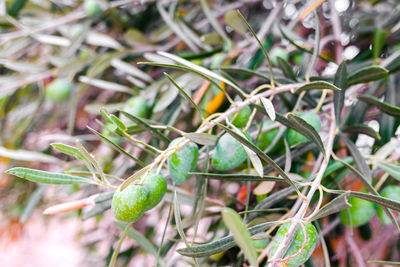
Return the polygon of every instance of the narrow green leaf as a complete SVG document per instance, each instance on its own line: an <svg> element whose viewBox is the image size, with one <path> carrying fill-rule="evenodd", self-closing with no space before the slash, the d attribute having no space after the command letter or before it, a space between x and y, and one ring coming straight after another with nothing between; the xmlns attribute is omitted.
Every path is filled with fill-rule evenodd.
<svg viewBox="0 0 400 267"><path fill-rule="evenodd" d="M386 36L386 32L382 29L378 27L374 29L373 40L372 47L372 51L373 59L376 60L381 52L384 45L385 38Z"/></svg>
<svg viewBox="0 0 400 267"><path fill-rule="evenodd" d="M183 256L192 257L205 257L213 255L227 250L235 246L236 244L234 237L231 234L220 239L208 243L195 246L188 248L178 249L177 252ZM248 228L248 231L250 234L252 236L258 233L264 232L278 223L275 222L267 222Z"/></svg>
<svg viewBox="0 0 400 267"><path fill-rule="evenodd" d="M342 131L346 133L364 134L369 136L377 140L380 140L381 138L378 132L375 131L375 130L368 126L364 124L355 124L357 125L353 125L344 127Z"/></svg>
<svg viewBox="0 0 400 267"><path fill-rule="evenodd" d="M279 177L271 176L266 176L260 177L259 175L243 174L232 174L212 173L191 172L188 174L200 176L204 178L211 179L223 180L236 181L283 181L283 178Z"/></svg>
<svg viewBox="0 0 400 267"><path fill-rule="evenodd" d="M342 134L340 134L341 137L345 143L350 153L354 159L356 167L365 177L367 182L370 184L372 180L372 176L371 171L364 158L356 146L352 141Z"/></svg>
<svg viewBox="0 0 400 267"><path fill-rule="evenodd" d="M73 184L84 183L91 184L95 183L92 180L82 177L65 174L60 173L56 173L43 171L20 167L15 167L4 172L27 180L35 182L47 184Z"/></svg>
<svg viewBox="0 0 400 267"><path fill-rule="evenodd" d="M81 152L80 152L78 148L68 145L60 143L52 143L51 146L58 151L67 155L75 157L80 160L84 160L85 159Z"/></svg>
<svg viewBox="0 0 400 267"><path fill-rule="evenodd" d="M387 261L375 260L372 260L368 261L368 263L375 264L389 265L392 266L400 266L400 262Z"/></svg>
<svg viewBox="0 0 400 267"><path fill-rule="evenodd" d="M365 83L378 80L385 78L388 74L388 70L380 66L375 65L373 66L365 67L353 73L348 76L347 81L348 86L349 86L361 83Z"/></svg>
<svg viewBox="0 0 400 267"><path fill-rule="evenodd" d="M132 239L136 241L138 245L144 249L145 251L154 256L157 257L157 254L158 248L155 247L153 243L152 243L143 235L139 232L134 229L135 228L130 228L127 235ZM126 225L125 223L121 222L115 222L117 225L121 230L125 229Z"/></svg>
<svg viewBox="0 0 400 267"><path fill-rule="evenodd" d="M127 128L125 124L116 116L113 113L112 115L111 113L110 118L113 122L115 126L116 125L117 126L119 130L123 131L127 130Z"/></svg>
<svg viewBox="0 0 400 267"><path fill-rule="evenodd" d="M388 63L387 63L385 67L386 67L386 69L390 72L388 73L393 73L398 71L399 69L400 71L400 55L399 55Z"/></svg>
<svg viewBox="0 0 400 267"><path fill-rule="evenodd" d="M132 155L126 151L120 146L102 134L98 132L92 128L88 126L87 127L88 129L101 139L107 143L109 143L113 148L127 156L136 162L142 167L146 166L145 165L144 162L137 158Z"/></svg>
<svg viewBox="0 0 400 267"><path fill-rule="evenodd" d="M292 187L288 187L283 189L282 189L274 193L273 193L265 198L259 203L254 207L254 210L263 210L268 209L272 206L288 197L290 195L296 192L295 191ZM259 212L253 212L249 214L248 215L246 219L246 222L249 222L258 216Z"/></svg>
<svg viewBox="0 0 400 267"><path fill-rule="evenodd" d="M267 59L269 67L271 78L271 83L274 83L274 79L275 81L273 74L272 65L273 65L267 52L261 41L259 39L257 35L250 25L238 9L237 12L248 28L249 29L259 45L263 53Z"/></svg>
<svg viewBox="0 0 400 267"><path fill-rule="evenodd" d="M319 219L341 211L342 210L347 208L351 206L348 202L348 199L350 194L348 193L343 193L325 205L312 217L308 220L311 221L317 220Z"/></svg>
<svg viewBox="0 0 400 267"><path fill-rule="evenodd" d="M323 178L324 178L329 175L340 169L344 167L344 166L341 162L337 161L332 161L334 162L330 163L324 173ZM345 157L347 158L342 158L341 160L349 164L353 163L353 158L351 157Z"/></svg>
<svg viewBox="0 0 400 267"><path fill-rule="evenodd" d="M230 67L223 67L223 66L219 68L219 69L225 72L231 73L235 73L242 74L250 76L256 76L261 78L264 79L269 82L270 80L267 76L262 73L258 72L257 71L245 68L239 68L228 66Z"/></svg>
<svg viewBox="0 0 400 267"><path fill-rule="evenodd" d="M336 125L340 125L341 112L342 112L344 104L345 96L345 91L347 88L347 69L346 65L344 61L342 61L338 67L338 68L334 77L334 85L341 89L340 91L335 90L333 93L334 93L334 103L335 113Z"/></svg>
<svg viewBox="0 0 400 267"><path fill-rule="evenodd" d="M186 133L182 135L196 143L201 144L199 145L211 146L215 145L217 142L218 137L217 136L205 133L196 133L192 132L194 133Z"/></svg>
<svg viewBox="0 0 400 267"><path fill-rule="evenodd" d="M48 187L48 185L40 184L30 196L26 205L25 206L19 220L21 224L22 223L26 222L34 210L41 199L45 192Z"/></svg>
<svg viewBox="0 0 400 267"><path fill-rule="evenodd" d="M160 131L159 130L152 127L146 122L140 118L129 113L125 111L121 110L119 110L119 112L136 123L149 130L154 133L156 137L157 137L162 141L169 143L170 141L170 139Z"/></svg>
<svg viewBox="0 0 400 267"><path fill-rule="evenodd" d="M383 170L389 174L394 178L399 181L400 181L400 166L398 166L384 162L377 162L377 166L378 166L383 169Z"/></svg>
<svg viewBox="0 0 400 267"><path fill-rule="evenodd" d="M294 92L297 93L307 90L315 89L322 90L327 89L336 91L340 91L341 89L330 83L325 81L312 81L314 82L310 82L296 89Z"/></svg>
<svg viewBox="0 0 400 267"><path fill-rule="evenodd" d="M261 101L264 107L266 112L267 112L269 118L273 121L277 120L276 119L276 114L275 109L271 101L268 99L264 97L261 97Z"/></svg>
<svg viewBox="0 0 400 267"><path fill-rule="evenodd" d="M178 200L176 190L174 190L174 212L176 227L181 238L185 243L187 247L191 247L190 246L187 240L184 232L182 223L181 219L179 203Z"/></svg>
<svg viewBox="0 0 400 267"><path fill-rule="evenodd" d="M351 196L352 196L370 201L380 205L384 207L389 208L395 211L400 212L400 202L390 199L384 197L361 192L349 191L350 195Z"/></svg>
<svg viewBox="0 0 400 267"><path fill-rule="evenodd" d="M286 77L294 81L297 81L296 76L291 65L284 59L278 56L277 59L278 66L282 71L285 76Z"/></svg>
<svg viewBox="0 0 400 267"><path fill-rule="evenodd" d="M242 89L235 84L231 82L231 81L220 75L201 66L195 64L182 58L166 52L159 51L158 54L159 54L165 57L173 60L179 63L188 67L189 68L201 73L206 76L208 76L223 82L235 89L242 94L244 93Z"/></svg>
<svg viewBox="0 0 400 267"><path fill-rule="evenodd" d="M225 224L232 234L236 242L243 252L246 258L248 259L251 266L258 266L257 259L257 253L251 239L251 235L243 223L242 219L237 213L237 212L232 209L228 208L224 208L222 211L222 218Z"/></svg>
<svg viewBox="0 0 400 267"><path fill-rule="evenodd" d="M268 156L256 146L254 145L245 138L244 138L238 134L234 131L219 123L216 124L218 125L228 132L236 139L241 143L246 146L252 150L263 160L267 163L282 176L285 181L286 182L295 188L296 192L300 195L302 195L297 187L294 183L284 171Z"/></svg>
<svg viewBox="0 0 400 267"><path fill-rule="evenodd" d="M322 141L319 134L316 131L313 127L304 120L301 118L291 113L287 113L287 117L291 125L290 127L307 137L307 138L315 143L321 151L323 154L325 158L326 156L325 149Z"/></svg>
<svg viewBox="0 0 400 267"><path fill-rule="evenodd" d="M181 88L171 76L164 72L163 74L168 78L171 82L180 92L196 109L199 113L202 118L202 113L200 108L186 92L186 91Z"/></svg>
<svg viewBox="0 0 400 267"><path fill-rule="evenodd" d="M372 96L362 95L357 97L359 98L358 99L369 104L376 106L378 109L387 114L396 117L400 117L400 107L395 106L390 104L386 102L381 101L377 98Z"/></svg>

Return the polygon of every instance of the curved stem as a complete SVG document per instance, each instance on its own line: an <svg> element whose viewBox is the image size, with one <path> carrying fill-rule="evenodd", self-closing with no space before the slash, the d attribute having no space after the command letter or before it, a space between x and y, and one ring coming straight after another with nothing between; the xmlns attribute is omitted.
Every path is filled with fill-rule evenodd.
<svg viewBox="0 0 400 267"><path fill-rule="evenodd" d="M114 251L111 259L109 263L108 267L114 267L116 262L116 260L118 256L120 248L124 240L127 235L132 224L133 223L128 223L125 228L119 240L118 241L117 245Z"/></svg>

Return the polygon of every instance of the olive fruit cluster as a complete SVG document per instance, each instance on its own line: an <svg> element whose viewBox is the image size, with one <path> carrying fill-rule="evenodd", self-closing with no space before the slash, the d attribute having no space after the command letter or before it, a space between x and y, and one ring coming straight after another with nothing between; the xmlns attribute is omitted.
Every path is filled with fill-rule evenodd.
<svg viewBox="0 0 400 267"><path fill-rule="evenodd" d="M46 88L45 94L46 98L54 102L61 102L67 99L70 95L72 91L73 87L73 83L65 79L61 78L56 78L58 79L53 80Z"/></svg>
<svg viewBox="0 0 400 267"><path fill-rule="evenodd" d="M121 186L116 190L113 196L111 209L116 219L126 222L134 222L138 220L143 216L144 212L153 208L161 201L165 194L167 189L167 183L164 177L151 171L142 183L138 182L132 183L123 190L121 192ZM145 177L141 177L141 180Z"/></svg>
<svg viewBox="0 0 400 267"><path fill-rule="evenodd" d="M305 237L303 229L299 226L296 232L293 240L284 257L292 256L298 253L295 257L291 257L288 261L285 266L290 267L300 266L306 262L311 256L317 244L317 232L315 228L312 223L305 223L304 226L306 234L306 240L304 248L303 247ZM272 245L270 254L274 255L278 248L280 243L284 240L286 234L292 223L286 223L281 225L276 234Z"/></svg>

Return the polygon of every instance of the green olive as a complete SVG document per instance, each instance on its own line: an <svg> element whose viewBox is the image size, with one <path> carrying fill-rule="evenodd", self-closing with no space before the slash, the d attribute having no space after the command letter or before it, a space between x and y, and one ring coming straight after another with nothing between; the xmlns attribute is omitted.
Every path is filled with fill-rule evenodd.
<svg viewBox="0 0 400 267"><path fill-rule="evenodd" d="M259 239L252 239L252 242L256 250L261 250L265 249L268 245L269 243L269 239L263 238Z"/></svg>
<svg viewBox="0 0 400 267"><path fill-rule="evenodd" d="M299 225L296 232L295 237L287 251L285 257L294 255L300 251L299 255L289 259L286 267L292 267L299 266L305 263L311 256L316 246L317 242L317 232L314 226L310 223L304 224L306 232L306 241L304 249L301 251L304 242L304 233L302 227ZM279 245L285 237L285 235L290 227L291 223L284 223L278 230L275 236L271 249L270 255L274 255Z"/></svg>
<svg viewBox="0 0 400 267"><path fill-rule="evenodd" d="M146 178L144 182L143 181L143 186L147 189L148 193L148 199L147 204L145 210L149 210L153 208L160 203L165 194L167 190L167 183L165 178L161 175L155 173L155 171L152 171Z"/></svg>
<svg viewBox="0 0 400 267"><path fill-rule="evenodd" d="M400 203L400 187L395 185L389 185L382 190L381 195L383 197L384 197L388 198L392 200L399 201ZM391 223L391 221L389 217L387 216L385 212L381 206L378 206L377 209L377 215L380 220L385 224L387 224Z"/></svg>
<svg viewBox="0 0 400 267"><path fill-rule="evenodd" d="M247 154L241 143L233 137L228 133L225 133L218 141L216 146L214 155L212 156L211 163L213 167L217 170L221 171L225 171L233 169L237 167L243 163L247 159ZM246 136L248 140L251 140L247 132L243 132Z"/></svg>
<svg viewBox="0 0 400 267"><path fill-rule="evenodd" d="M97 0L85 0L84 5L83 7L86 12L89 16L94 16L102 13L102 10Z"/></svg>
<svg viewBox="0 0 400 267"><path fill-rule="evenodd" d="M73 88L73 83L68 81L68 80L60 78L53 80L48 86L47 86L45 94L47 98L54 102L61 102L67 99L71 93Z"/></svg>
<svg viewBox="0 0 400 267"><path fill-rule="evenodd" d="M145 99L138 97L131 97L125 104L123 110L124 111L133 115L136 117L142 118L146 118L148 116L150 109ZM121 114L120 115L119 117L124 124L128 125L132 124L132 120Z"/></svg>
<svg viewBox="0 0 400 267"><path fill-rule="evenodd" d="M262 124L261 134L258 136L256 144L259 148L263 151L269 147L275 138L279 131L279 128L275 128L268 131L262 131L266 128L275 123L274 121L264 121ZM277 151L277 149L284 146L283 144L283 140L281 137L278 142L269 151L269 153L273 153Z"/></svg>
<svg viewBox="0 0 400 267"><path fill-rule="evenodd" d="M365 224L374 216L375 212L375 210L374 203L371 202L366 200L354 197L350 197L348 201L351 205L352 206L348 208L350 214L351 220L353 226L360 226ZM340 220L343 224L347 225L351 225L346 210L342 210L340 213Z"/></svg>
<svg viewBox="0 0 400 267"><path fill-rule="evenodd" d="M297 115L297 116L304 120L309 124L318 132L320 131L321 122L319 117L316 113L312 112L304 112ZM287 140L289 145L292 146L303 143L309 141L309 139L300 133L293 129L289 129L287 132Z"/></svg>
<svg viewBox="0 0 400 267"><path fill-rule="evenodd" d="M140 219L143 215L146 209L148 201L148 192L144 186L132 183L122 191L120 187L116 190L113 196L111 208L114 215L116 219L126 222L134 222Z"/></svg>
<svg viewBox="0 0 400 267"><path fill-rule="evenodd" d="M280 47L276 47L272 49L269 55L270 59L272 63L272 64L277 65L278 59L277 61L277 57L279 57L287 61L289 57L287 51L284 49Z"/></svg>
<svg viewBox="0 0 400 267"><path fill-rule="evenodd" d="M230 116L230 119L234 118L232 122L233 125L239 128L241 128L245 127L248 121L251 114L251 108L248 106L241 108L237 113L233 114L235 115Z"/></svg>
<svg viewBox="0 0 400 267"><path fill-rule="evenodd" d="M170 156L167 161L169 169L171 176L177 185L183 184L190 176L189 172L193 171L196 166L199 154L198 147L195 143L191 142L184 146L181 150L177 151ZM178 139L173 140L169 146L170 147L174 147L179 141L180 143L181 138L176 138Z"/></svg>

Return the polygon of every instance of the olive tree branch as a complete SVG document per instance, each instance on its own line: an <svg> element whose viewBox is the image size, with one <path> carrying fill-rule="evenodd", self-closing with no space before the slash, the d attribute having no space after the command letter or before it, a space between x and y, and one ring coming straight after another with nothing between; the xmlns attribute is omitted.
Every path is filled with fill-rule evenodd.
<svg viewBox="0 0 400 267"><path fill-rule="evenodd" d="M302 221L308 207L313 196L316 191L320 186L323 175L328 165L329 159L332 152L333 145L335 134L336 127L334 109L331 109L330 127L329 129L328 138L325 150L326 150L326 156L321 165L318 173L315 179L312 184L310 189L305 199L297 212L293 218L291 219L292 223L287 232L283 240L279 245L275 253L271 258L267 266L272 267L276 266L276 264L284 255L289 247L298 227L298 223Z"/></svg>

